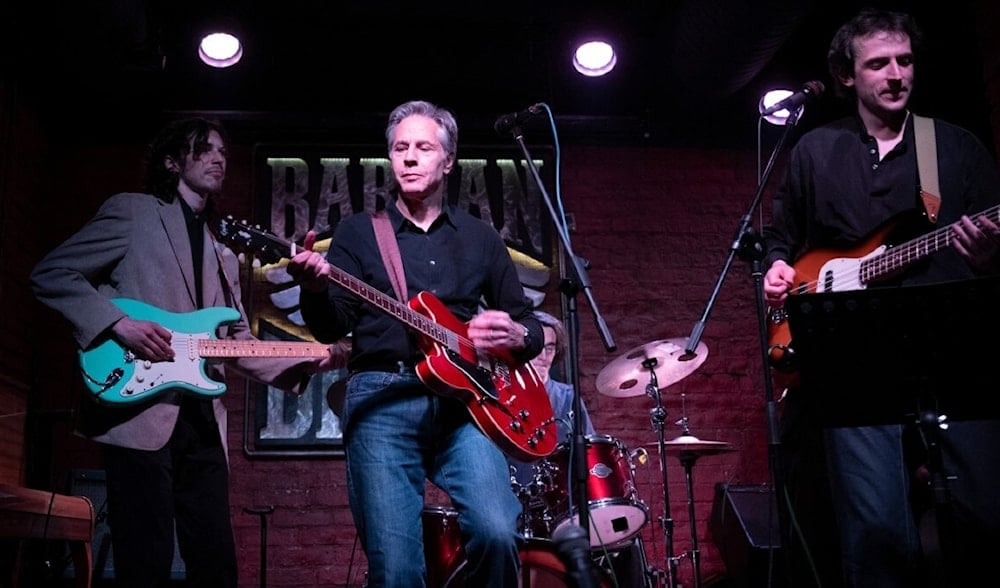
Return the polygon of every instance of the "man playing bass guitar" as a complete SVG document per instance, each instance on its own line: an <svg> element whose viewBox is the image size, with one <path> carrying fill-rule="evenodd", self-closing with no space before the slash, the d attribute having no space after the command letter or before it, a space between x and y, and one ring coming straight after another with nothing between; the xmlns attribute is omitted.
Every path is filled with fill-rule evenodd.
<svg viewBox="0 0 1000 588"><path fill-rule="evenodd" d="M1000 182L994 160L975 135L941 120L933 120L939 193L939 210L932 196L926 205L921 195L923 172L919 176L914 114L908 109L922 34L910 15L865 9L838 30L827 53L829 70L839 94L854 103L855 114L804 133L791 152L786 176L775 195L772 220L763 230L766 246L764 289L766 303L776 309L801 292L864 288L875 285L909 286L970 279L998 273L1000 238L996 212L1000 199ZM928 544L922 545L910 496L913 457L904 450L908 426L902 424L820 427L807 390L790 390L783 411L783 438L789 497L779 497L779 503L790 502L805 539L795 536L783 537L789 564L808 574L793 578L792 586L925 586ZM972 486L972 480L997 480L998 421L954 421L944 437L945 466L956 478L951 485L961 546L949 546L963 563L945 572L951 579L970 578L950 585L969 585L991 567L988 545L997 546L1000 524L996 498ZM916 234L938 231L933 247L912 247L904 263L887 264L886 281L869 280L858 253L844 262L850 271L817 271L815 262L805 263L810 252L856 249L873 234L906 217L925 219ZM832 504L808 508L798 499L828 494ZM973 456L963 454L972 439L980 440ZM830 517L824 527L807 513ZM822 558L840 549L840 561ZM806 452L822 446L821 455ZM807 557L800 556L803 542Z"/></svg>

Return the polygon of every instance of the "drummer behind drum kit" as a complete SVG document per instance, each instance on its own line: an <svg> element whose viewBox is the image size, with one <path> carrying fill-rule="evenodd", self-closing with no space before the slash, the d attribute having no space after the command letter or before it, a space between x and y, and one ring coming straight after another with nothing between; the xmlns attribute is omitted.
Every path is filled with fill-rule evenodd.
<svg viewBox="0 0 1000 588"><path fill-rule="evenodd" d="M697 457L731 451L728 442L703 441L689 434L686 415L680 420L682 436L664 441L663 426L665 415L658 392L692 373L704 362L708 350L701 343L693 354L685 353L684 340L664 339L638 347L610 362L599 374L595 384L599 393L618 398L649 395L657 402L650 414L660 438L631 452L619 439L606 435L592 435L585 437L590 544L601 586L675 588L678 559L690 557L694 568L694 588L700 587L699 554L694 520L691 469ZM518 528L527 540L521 550L523 588L566 587L566 571L553 546L552 536L561 528L580 524L578 508L570 506L575 495L572 486L570 444L563 443L549 456L534 463L532 480L524 485L512 480L512 488L523 506ZM464 587L463 572L465 561L457 521L457 511L450 508L428 506L423 513L424 539L428 573L428 587ZM660 519L666 534L667 570L648 567L640 533L649 521L649 509L639 496L634 476L636 460L644 464L648 456L645 446L657 446L663 485L664 516ZM677 455L685 469L692 550L675 558L665 466L667 453Z"/></svg>

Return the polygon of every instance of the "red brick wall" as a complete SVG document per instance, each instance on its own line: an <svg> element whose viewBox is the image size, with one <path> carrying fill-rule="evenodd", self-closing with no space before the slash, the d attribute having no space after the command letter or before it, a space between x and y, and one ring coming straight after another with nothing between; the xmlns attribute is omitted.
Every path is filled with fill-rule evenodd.
<svg viewBox="0 0 1000 588"><path fill-rule="evenodd" d="M613 398L599 394L593 386L598 373L609 363L634 347L665 338L686 339L703 315L741 219L757 188L754 152L642 148L571 148L563 150L564 205L577 223L571 242L576 253L590 261L593 296L618 349L605 352L584 295L578 297L581 332L581 385L597 431L622 441L630 449L646 446L650 461L635 468L639 496L649 507L651 520L642 532L651 565L665 567L663 492L655 445L644 445L657 439L649 414L655 403L648 397ZM693 470L695 512L704 579L725 571L707 528L715 483L762 483L768 481L764 402L765 396L749 265L735 261L707 321L702 339L708 350L707 359L694 373L662 391L667 439L678 436L682 393L692 433L703 439L729 441L735 452L698 459ZM243 585L251 586L257 577L259 558L259 518L242 512L246 506L274 505L268 528L268 582L273 586L326 586L362 583L364 563L346 502L344 463L338 460L247 460L242 453L243 400L237 395L229 398L233 483L233 514L240 548ZM666 462L671 515L674 521L674 552L679 555L691 548L684 473L675 455ZM685 559L680 566L681 581L691 583L690 565ZM227 194L238 194L237 180L228 184ZM228 211L241 205L231 200ZM238 174L238 158L231 169Z"/></svg>
<svg viewBox="0 0 1000 588"><path fill-rule="evenodd" d="M608 353L602 346L585 297L579 295L582 391L598 432L615 437L631 449L646 446L650 460L636 466L635 483L652 516L642 533L651 566L666 567L663 525L664 505L650 412L654 405L649 397L611 398L597 393L594 380L606 365L634 347L663 338L686 339L705 312L738 227L757 187L757 160L753 151L650 148L572 147L563 149L562 191L566 210L575 217L574 250L593 264L589 274L595 299L618 348ZM74 348L64 325L50 313L32 306L25 273L37 258L76 229L110 193L138 187L142 144L107 145L95 137L60 137L43 128L24 107L16 108L5 85L0 85L0 110L17 121L5 127L0 187L4 214L0 219L3 320L0 325L5 360L0 366L0 446L0 480L23 481L25 447L53 444L48 480L55 489L65 487L68 469L101 467L93 446L72 436L62 421L20 437L30 389L43 410L53 413L74 408ZM268 520L268 584L275 587L360 586L365 567L346 502L343 461L331 459L247 459L240 449L243 445L243 381L233 379L229 396L232 469L232 510L241 562L241 587L259 585L259 518L242 512L246 506L275 506ZM692 433L701 438L729 442L735 452L700 458L693 468L695 518L704 580L724 573L723 563L707 527L715 483L757 484L768 481L765 394L751 276L747 262L735 260L705 323L703 338L709 356L695 372L662 391L668 439L677 436L683 394ZM253 180L249 145L234 145L223 210L249 219ZM676 556L691 548L683 472L676 457L669 456L666 471ZM989 26L983 24L984 71L995 129L1000 98L996 39ZM982 23L996 23L1000 15L991 3L979 2ZM692 577L689 559L680 560L680 582L690 586Z"/></svg>
<svg viewBox="0 0 1000 588"><path fill-rule="evenodd" d="M655 405L649 397L612 398L596 392L594 381L604 367L631 349L665 337L685 341L703 315L728 257L735 233L757 187L757 163L754 151L570 146L563 151L562 190L565 209L574 216L573 250L589 261L593 297L618 348L610 353L603 348L585 296L579 296L581 336L580 368L583 393L598 432L618 439L630 449L647 448L650 460L636 465L635 482L652 518L642 533L651 566L666 568L663 493L650 414ZM705 579L724 574L724 566L707 527L715 483L755 484L768 482L768 442L766 438L765 391L749 264L736 258L719 292L701 336L709 355L695 372L662 390L667 439L681 433L675 422L682 417L682 394L692 433L703 439L729 442L735 452L698 459L693 469L695 520ZM344 463L334 459L247 459L243 452L243 381L233 379L229 396L232 469L232 512L240 553L242 586L257 586L260 549L259 518L242 512L245 507L275 506L268 519L268 581L271 586L307 587L361 585L365 567L346 501ZM82 142L61 144L61 152L48 161L59 173L36 222L5 226L5 238L25 237L29 226L40 227L33 236L40 255L63 239L92 214L99 202L113 192L138 186L141 145L105 145ZM50 410L73 409L74 350L64 325L48 312L38 310L35 320L35 354L47 366L36 370L38 396ZM93 446L76 438L61 425L48 433L52 439L25 439L27 445L52 442L51 485L64 488L68 469L101 467ZM239 217L249 217L253 180L249 145L234 145L226 197L220 208ZM691 549L684 473L676 456L667 457L667 474L675 556ZM5 283L4 297L14 295L8 288L20 288L17 296L30 306L23 278ZM680 561L679 580L690 585L692 577L690 560ZM16 337L8 328L4 338Z"/></svg>

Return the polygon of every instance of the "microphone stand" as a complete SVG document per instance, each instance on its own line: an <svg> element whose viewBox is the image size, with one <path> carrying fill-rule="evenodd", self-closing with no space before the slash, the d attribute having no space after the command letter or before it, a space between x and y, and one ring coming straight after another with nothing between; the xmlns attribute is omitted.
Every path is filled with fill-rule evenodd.
<svg viewBox="0 0 1000 588"><path fill-rule="evenodd" d="M571 372L573 392L573 433L569 467L573 475L570 482L579 514L579 523L589 541L589 504L586 483L588 473L579 372L578 342L579 332L576 298L581 289L585 294L598 330L606 349L610 352L615 350L616 346L594 300L585 264L573 251L569 241L568 230L557 213L526 145L519 124L514 124L512 133L524 156L526 165L537 185L559 236L571 273L560 282L560 291L569 314L567 328L570 348L568 354Z"/></svg>
<svg viewBox="0 0 1000 588"><path fill-rule="evenodd" d="M780 465L778 422L772 379L770 375L770 357L768 351L768 332L766 306L763 295L763 277L762 260L766 254L762 237L753 230L752 218L762 199L763 192L778 156L787 140L791 130L797 124L800 108L791 111L786 121L785 128L776 144L766 165L753 198L748 209L742 217L734 239L729 249L729 253L701 319L696 323L689 337L685 350L685 355L693 355L701 338L709 315L721 290L722 285L736 256L751 263L751 273L754 283L758 321L759 344L763 368L767 426L769 471L777 503L784 505L784 471ZM773 561L769 561L768 586L772 577ZM779 507L779 518L786 515L785 508ZM772 559L774 550L770 550Z"/></svg>

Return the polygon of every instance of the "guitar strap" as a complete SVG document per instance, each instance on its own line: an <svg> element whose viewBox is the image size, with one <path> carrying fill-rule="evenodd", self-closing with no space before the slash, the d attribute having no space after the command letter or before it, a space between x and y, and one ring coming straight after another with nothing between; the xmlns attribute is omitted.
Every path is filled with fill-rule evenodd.
<svg viewBox="0 0 1000 588"><path fill-rule="evenodd" d="M222 256L217 245L218 243L212 231L208 231L210 241L210 245L215 255L219 270L219 279L221 280L224 297L232 304L232 307L239 311L245 319L249 320L249 316L246 312L240 299L231 288L228 274L226 271Z"/></svg>
<svg viewBox="0 0 1000 588"><path fill-rule="evenodd" d="M371 215L375 235L384 266L388 274L397 298L403 303L407 302L407 293L405 276L396 238L388 214L383 210L379 210Z"/></svg>
<svg viewBox="0 0 1000 588"><path fill-rule="evenodd" d="M938 180L937 155L934 122L932 118L914 115L914 132L918 169L918 176L920 187L920 194L928 219L932 223L936 223L940 206L940 190Z"/></svg>

